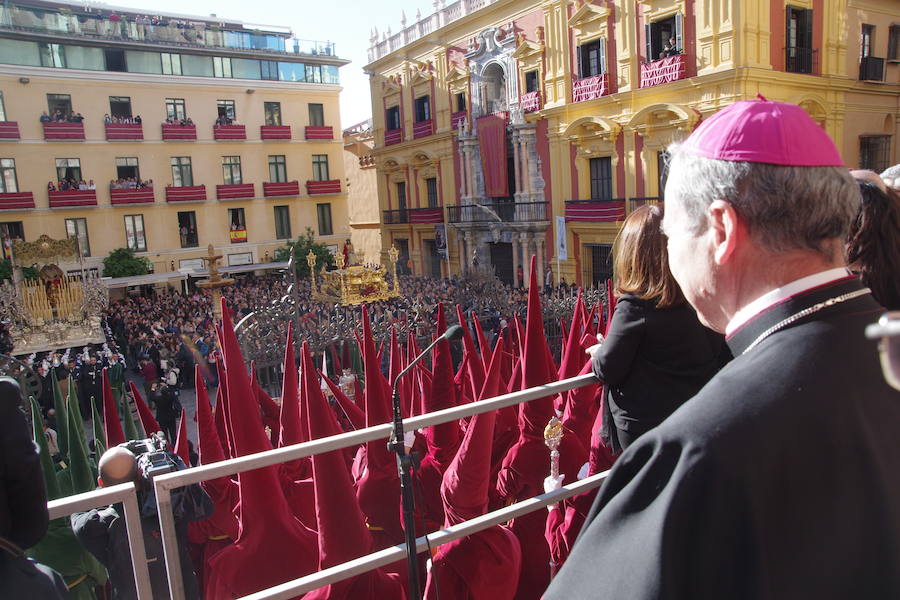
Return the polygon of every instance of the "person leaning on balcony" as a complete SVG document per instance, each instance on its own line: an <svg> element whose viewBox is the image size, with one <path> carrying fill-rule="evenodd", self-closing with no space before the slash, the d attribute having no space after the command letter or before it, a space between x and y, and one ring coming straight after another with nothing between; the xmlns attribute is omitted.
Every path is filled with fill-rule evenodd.
<svg viewBox="0 0 900 600"><path fill-rule="evenodd" d="M604 418L601 434L614 454L618 454L640 436L658 425L703 387L730 357L723 336L702 325L693 309L686 301L667 264L666 241L660 228L663 216L663 207L645 205L630 213L613 246L616 306L606 339L600 344L591 348L593 373L605 384Z"/></svg>
<svg viewBox="0 0 900 600"><path fill-rule="evenodd" d="M671 145L664 225L670 268L701 321L726 334L734 359L665 422L639 439L621 455L600 488L577 543L543 598L790 599L900 598L900 435L900 396L883 378L877 348L863 333L884 311L846 266L843 245L860 201L859 189L829 136L800 106L762 100L740 101L705 119L685 142Z"/></svg>
<svg viewBox="0 0 900 600"><path fill-rule="evenodd" d="M677 46L677 41L675 37L670 37L668 42L665 47L662 58L680 55L681 51Z"/></svg>
<svg viewBox="0 0 900 600"><path fill-rule="evenodd" d="M45 123L52 122L53 119L50 117L46 111L43 111L39 119L40 123Z"/></svg>

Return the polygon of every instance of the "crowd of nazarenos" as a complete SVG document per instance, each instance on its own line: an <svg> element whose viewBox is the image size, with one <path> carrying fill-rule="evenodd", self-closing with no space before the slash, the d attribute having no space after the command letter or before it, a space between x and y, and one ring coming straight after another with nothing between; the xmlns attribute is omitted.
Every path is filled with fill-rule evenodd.
<svg viewBox="0 0 900 600"><path fill-rule="evenodd" d="M189 524L193 561L204 599L238 597L403 542L396 461L382 439L362 445L202 483L216 508L209 518ZM233 328L233 314L223 299L223 321L215 332L223 357L216 365L220 382L213 403L204 385L198 385L195 414L183 409L172 450L191 465L186 419L196 420L198 464L208 464L391 421L391 387L396 376L420 351L413 335L402 346L394 329L388 342L377 348L368 308L363 306L358 342L363 364L354 403L334 381L320 375L307 342L295 348L290 324L284 349L284 380L279 400L266 393L248 369ZM609 467L613 459L600 440L590 436L599 413L600 383L577 390L418 431L406 442L421 459L416 475L418 533L432 532L541 493L551 464L542 431L553 415L560 415L566 432L560 450L565 484L586 473L595 473ZM462 359L456 368L447 340L437 344L430 361L419 363L399 385L404 417L421 414L589 372L587 349L613 307L586 307L579 295L557 365L546 340L537 275L533 272L524 324L517 315L492 346L477 315L466 316L458 306L454 316L465 325ZM428 598L538 598L550 580L550 563L562 564L591 500L587 496L567 501L551 512L539 511L436 548L427 574L422 558L423 591ZM117 401L104 374L102 413L93 415L97 457L110 447L161 429L135 384ZM305 595L311 598L405 598L406 563L397 562ZM92 469L74 404L70 415L61 416L68 424L68 469ZM438 305L435 337L446 331L448 307ZM84 476L80 484L52 493L56 497L94 488ZM384 353L389 367L386 375L381 368Z"/></svg>

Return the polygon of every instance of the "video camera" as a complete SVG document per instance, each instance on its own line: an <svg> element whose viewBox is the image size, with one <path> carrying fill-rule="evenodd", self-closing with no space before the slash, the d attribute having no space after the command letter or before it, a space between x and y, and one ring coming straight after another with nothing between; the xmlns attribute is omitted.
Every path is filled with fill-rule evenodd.
<svg viewBox="0 0 900 600"><path fill-rule="evenodd" d="M180 467L173 457L172 453L167 450L167 442L163 433L153 433L147 439L129 441L121 445L135 455L142 480L148 483L157 475L176 471Z"/></svg>

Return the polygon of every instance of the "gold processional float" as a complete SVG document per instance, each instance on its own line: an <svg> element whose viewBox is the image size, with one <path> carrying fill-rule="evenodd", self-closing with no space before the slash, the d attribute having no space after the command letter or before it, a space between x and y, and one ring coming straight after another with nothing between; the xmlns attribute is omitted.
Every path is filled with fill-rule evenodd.
<svg viewBox="0 0 900 600"><path fill-rule="evenodd" d="M347 257L340 252L335 255L337 269L330 271L319 270L318 275L315 267L317 259L315 254L311 251L306 256L310 271L312 300L338 303L344 305L354 305L393 298L400 296L399 283L397 272L398 250L392 246L388 253L394 283L390 287L385 278L386 269L382 266L371 267L355 264L355 254L349 253Z"/></svg>
<svg viewBox="0 0 900 600"><path fill-rule="evenodd" d="M42 234L35 242L16 240L12 244L13 281L0 285L0 320L8 324L16 355L20 355L69 347L79 347L106 342L101 322L101 315L108 305L107 291L96 271L86 272L76 237L58 241ZM24 280L21 268L30 266L38 269L38 279ZM56 263L79 263L79 272L67 274Z"/></svg>

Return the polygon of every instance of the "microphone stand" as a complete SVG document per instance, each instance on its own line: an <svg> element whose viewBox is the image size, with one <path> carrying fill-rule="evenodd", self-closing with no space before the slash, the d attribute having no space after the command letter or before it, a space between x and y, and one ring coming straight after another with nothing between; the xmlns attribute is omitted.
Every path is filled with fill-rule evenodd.
<svg viewBox="0 0 900 600"><path fill-rule="evenodd" d="M413 457L406 451L399 390L399 382L422 358L442 340L456 339L463 334L460 326L452 326L443 334L437 338L400 372L394 382L392 392L393 426L392 434L387 445L390 452L396 453L397 457L402 505L403 525L407 555L408 579L408 600L422 600L416 547L416 537L414 517L415 502L412 485Z"/></svg>

